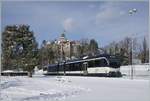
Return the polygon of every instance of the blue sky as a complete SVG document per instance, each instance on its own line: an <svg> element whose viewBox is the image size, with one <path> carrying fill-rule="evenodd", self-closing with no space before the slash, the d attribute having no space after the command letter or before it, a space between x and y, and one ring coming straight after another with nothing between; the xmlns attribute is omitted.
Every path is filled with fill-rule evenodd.
<svg viewBox="0 0 150 101"><path fill-rule="evenodd" d="M4 2L3 0L2 5L2 31L6 25L19 24L26 24L30 25L30 29L34 31L36 38L40 45L43 39L44 40L52 40L57 39L64 30L65 28L66 32L66 35L69 40L79 40L84 38L88 38L89 39L94 38L99 44L99 46L103 46L107 45L111 42L114 41L118 41L122 39L127 36L133 36L133 34L137 34L136 36L140 37L148 34L148 24L149 18L148 20L149 14L148 16L149 11L148 2L134 2L136 1L131 2L127 1L121 2L104 2L100 1L94 2L53 2L47 1L41 2L43 1L36 2L32 1L28 2L23 1L21 2L16 1L10 2L11 1ZM133 8L137 8L137 12L133 15L129 15L128 11Z"/></svg>

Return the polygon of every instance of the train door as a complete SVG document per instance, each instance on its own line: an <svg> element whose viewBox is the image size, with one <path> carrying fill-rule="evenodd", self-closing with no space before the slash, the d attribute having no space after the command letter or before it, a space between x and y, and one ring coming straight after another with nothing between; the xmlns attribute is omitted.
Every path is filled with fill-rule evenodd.
<svg viewBox="0 0 150 101"><path fill-rule="evenodd" d="M88 67L88 63L86 62L84 62L83 65L83 74L86 75L88 74L88 70L87 72Z"/></svg>

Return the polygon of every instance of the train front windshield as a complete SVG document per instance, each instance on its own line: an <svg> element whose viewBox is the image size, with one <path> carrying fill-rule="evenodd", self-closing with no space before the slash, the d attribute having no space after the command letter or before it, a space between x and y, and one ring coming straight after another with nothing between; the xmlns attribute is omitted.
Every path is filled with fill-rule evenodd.
<svg viewBox="0 0 150 101"><path fill-rule="evenodd" d="M117 68L119 68L121 64L120 61L120 59L118 57L114 56L110 56L109 59L109 63L110 67Z"/></svg>

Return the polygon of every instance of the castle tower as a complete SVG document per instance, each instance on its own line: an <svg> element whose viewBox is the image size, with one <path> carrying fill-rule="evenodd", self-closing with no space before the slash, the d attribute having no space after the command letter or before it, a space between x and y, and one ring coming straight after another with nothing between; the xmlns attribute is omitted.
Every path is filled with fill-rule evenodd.
<svg viewBox="0 0 150 101"><path fill-rule="evenodd" d="M59 39L59 42L62 43L67 41L65 33L66 33L65 29L64 31L61 35Z"/></svg>

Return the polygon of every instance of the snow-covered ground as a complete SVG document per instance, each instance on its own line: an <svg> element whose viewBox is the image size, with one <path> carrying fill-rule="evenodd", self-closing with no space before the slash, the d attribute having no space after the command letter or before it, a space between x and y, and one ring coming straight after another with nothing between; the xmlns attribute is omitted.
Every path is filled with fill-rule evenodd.
<svg viewBox="0 0 150 101"><path fill-rule="evenodd" d="M0 101L150 101L150 84L149 80L145 80L137 79L131 80L127 78L115 78L95 77L85 77L65 76L41 76L39 71L37 74L32 77L34 78L29 78L25 76L21 77L1 77L1 81L0 83L1 87L0 96Z"/></svg>
<svg viewBox="0 0 150 101"><path fill-rule="evenodd" d="M136 79L150 79L150 65L146 65L142 64L140 65L133 65L121 66L120 69L121 72L124 76L125 74L128 79L130 77L131 79L131 73L133 68L133 77Z"/></svg>
<svg viewBox="0 0 150 101"><path fill-rule="evenodd" d="M146 65L137 65L133 67L134 69L134 76L133 80L130 79L131 71L131 66L121 66L120 70L121 70L122 73L126 75L121 78L117 78L97 77L82 77L76 76L78 77L72 76L43 76L43 71L41 70L35 69L35 73L33 77L34 78L29 78L26 76L15 76L17 77L2 76L0 80L0 101L150 101L150 83L149 79L150 75L150 67Z"/></svg>

